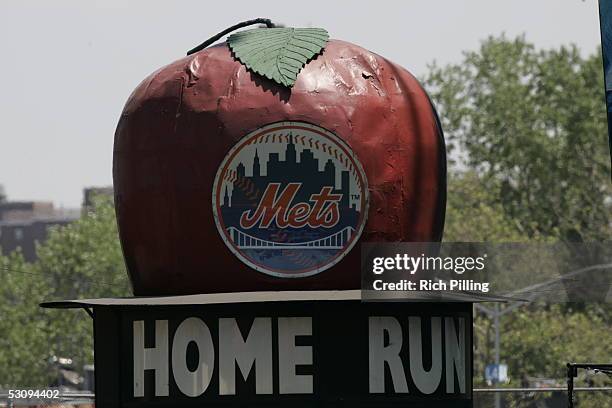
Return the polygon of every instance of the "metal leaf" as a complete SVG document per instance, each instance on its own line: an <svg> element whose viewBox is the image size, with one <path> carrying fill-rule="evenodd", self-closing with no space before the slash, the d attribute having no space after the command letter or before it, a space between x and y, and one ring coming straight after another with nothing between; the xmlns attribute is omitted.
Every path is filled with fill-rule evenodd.
<svg viewBox="0 0 612 408"><path fill-rule="evenodd" d="M231 35L227 41L230 48L237 59L249 69L254 72L287 87L292 87L296 80L298 74L307 62L322 51L329 37L328 31L321 28L284 28L260 28L242 31Z"/></svg>

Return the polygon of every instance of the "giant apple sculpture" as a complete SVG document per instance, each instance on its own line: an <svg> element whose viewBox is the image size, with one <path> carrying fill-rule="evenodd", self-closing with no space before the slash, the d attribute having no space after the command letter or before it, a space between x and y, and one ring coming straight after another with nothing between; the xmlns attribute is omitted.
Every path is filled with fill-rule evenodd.
<svg viewBox="0 0 612 408"><path fill-rule="evenodd" d="M303 65L293 69L294 82L285 83L272 75L267 77L238 57L251 49L225 43L205 48L154 72L137 87L127 102L115 133L114 170L115 201L122 247L135 295L167 295L264 290L290 290L357 289L360 285L360 242L433 241L441 240L445 207L445 152L442 132L433 106L417 80L404 69L382 57L353 44L320 36L326 45ZM267 65L284 72L276 59Z"/></svg>

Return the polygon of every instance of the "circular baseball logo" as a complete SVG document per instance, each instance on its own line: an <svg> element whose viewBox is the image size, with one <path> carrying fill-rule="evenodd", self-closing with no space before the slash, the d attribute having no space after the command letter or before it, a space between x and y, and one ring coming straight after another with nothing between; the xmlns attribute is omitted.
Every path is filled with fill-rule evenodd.
<svg viewBox="0 0 612 408"><path fill-rule="evenodd" d="M304 277L322 272L342 259L352 248L362 232L367 215L368 193L366 177L355 155L341 139L323 128L303 122L280 122L268 125L248 134L233 147L223 161L217 173L213 188L213 211L217 227L224 241L233 253L246 264L260 272L279 277Z"/></svg>

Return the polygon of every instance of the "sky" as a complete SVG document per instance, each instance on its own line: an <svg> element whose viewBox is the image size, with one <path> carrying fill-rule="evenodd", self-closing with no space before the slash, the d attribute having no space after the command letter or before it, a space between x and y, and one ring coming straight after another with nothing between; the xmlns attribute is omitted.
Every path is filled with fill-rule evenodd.
<svg viewBox="0 0 612 408"><path fill-rule="evenodd" d="M83 187L111 185L112 181L112 157L113 137L118 118L131 91L151 72L185 55L186 51L218 32L238 22L257 17L267 17L278 23L296 27L324 27L335 38L353 42L402 65L418 77L426 74L428 64L435 60L440 64L460 62L463 50L475 50L486 36L505 34L512 37L523 34L538 47L547 48L574 43L586 54L595 52L600 41L597 0L402 0L352 1L311 0L299 2L255 0L213 1L93 0L0 0L0 182L11 200L50 200L58 207L80 207Z"/></svg>

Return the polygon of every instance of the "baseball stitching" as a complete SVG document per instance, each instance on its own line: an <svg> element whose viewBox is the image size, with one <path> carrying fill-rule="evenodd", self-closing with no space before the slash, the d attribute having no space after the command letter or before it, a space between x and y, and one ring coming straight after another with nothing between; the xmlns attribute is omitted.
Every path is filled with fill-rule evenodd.
<svg viewBox="0 0 612 408"><path fill-rule="evenodd" d="M293 137L295 143L308 148L323 152L335 158L347 167L357 182L358 180L358 174L350 159L340 150L327 143L318 140L311 137L301 134ZM233 184L233 186L240 189L251 202L257 204L262 193L254 184L251 180L244 177L240 177L236 170L228 168L223 176L223 180ZM312 267L317 263L300 251L282 248L280 253L291 260L294 264L306 267ZM260 136L249 143L248 145L272 142L273 143L280 143L284 142L289 143L290 139L290 134L282 134L270 133ZM287 242L288 235L284 230L279 230L270 236L280 243Z"/></svg>
<svg viewBox="0 0 612 408"><path fill-rule="evenodd" d="M293 137L294 141L305 147L308 147L315 150L323 152L334 157L347 167L355 180L358 180L358 176L357 171L350 160L342 151L337 149L329 144L301 134ZM272 142L273 143L280 143L284 141L288 144L290 135L281 133L277 135L276 133L269 134L269 133L258 137L249 142L249 145Z"/></svg>

